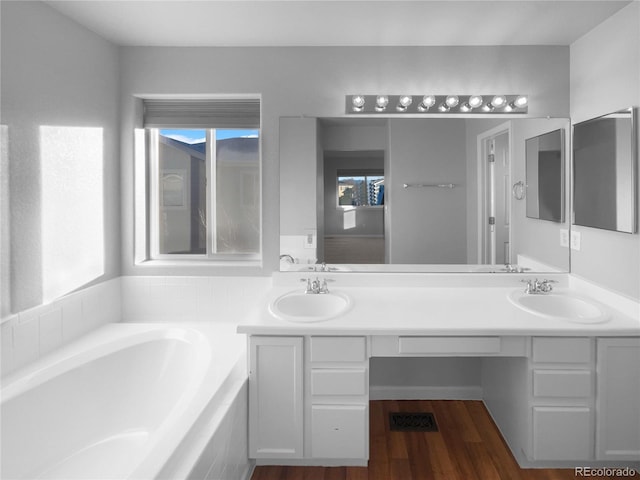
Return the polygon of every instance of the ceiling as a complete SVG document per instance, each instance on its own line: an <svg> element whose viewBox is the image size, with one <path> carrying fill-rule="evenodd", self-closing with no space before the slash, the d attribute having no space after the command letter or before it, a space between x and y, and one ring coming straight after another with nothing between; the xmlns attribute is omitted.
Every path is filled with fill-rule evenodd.
<svg viewBox="0 0 640 480"><path fill-rule="evenodd" d="M115 44L134 46L345 46L540 45L569 45L604 20L634 0L410 0L189 0L44 0L47 4Z"/></svg>

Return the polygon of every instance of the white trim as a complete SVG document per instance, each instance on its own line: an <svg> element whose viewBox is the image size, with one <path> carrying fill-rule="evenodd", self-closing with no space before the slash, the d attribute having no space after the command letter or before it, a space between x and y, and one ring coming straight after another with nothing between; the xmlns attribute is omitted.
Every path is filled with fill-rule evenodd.
<svg viewBox="0 0 640 480"><path fill-rule="evenodd" d="M484 259L484 233L485 229L484 208L485 201L483 193L484 189L485 170L484 166L485 162L484 142L503 133L508 133L508 148L510 163L513 158L513 144L512 121L509 120L501 124L477 135L476 146L477 170L477 196L476 200L477 208L477 257L478 263L483 263ZM510 227L509 232L509 243L512 244L512 230ZM511 167L508 175L511 177ZM509 205L509 210L511 213L511 205Z"/></svg>
<svg viewBox="0 0 640 480"><path fill-rule="evenodd" d="M149 232L147 234L149 238L149 245L150 251L148 256L152 259L156 259L160 257L160 237L159 233L160 229L159 214L159 185L153 185L158 181L160 169L159 166L159 129L148 129L148 152L149 156L148 167L148 171L149 205L147 209L148 215Z"/></svg>
<svg viewBox="0 0 640 480"><path fill-rule="evenodd" d="M475 386L472 385L468 386L370 386L369 395L369 400L482 400L483 392L481 386Z"/></svg>

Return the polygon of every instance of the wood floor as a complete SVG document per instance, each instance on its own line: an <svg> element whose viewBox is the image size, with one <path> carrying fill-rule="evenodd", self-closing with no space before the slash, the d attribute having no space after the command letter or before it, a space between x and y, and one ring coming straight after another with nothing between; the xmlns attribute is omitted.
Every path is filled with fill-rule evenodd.
<svg viewBox="0 0 640 480"><path fill-rule="evenodd" d="M368 467L325 467L257 466L251 480L570 480L577 480L573 469L521 469L515 461L482 402L476 401L439 400L435 401L371 401L370 406L370 458ZM397 432L389 430L388 413L396 411L433 412L439 432ZM610 477L593 477L589 479L606 480Z"/></svg>

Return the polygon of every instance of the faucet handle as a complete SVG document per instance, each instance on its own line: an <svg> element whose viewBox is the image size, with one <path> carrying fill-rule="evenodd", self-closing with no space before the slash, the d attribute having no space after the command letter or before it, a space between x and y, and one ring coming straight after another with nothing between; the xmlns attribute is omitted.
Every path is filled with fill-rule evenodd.
<svg viewBox="0 0 640 480"><path fill-rule="evenodd" d="M323 278L322 285L320 286L319 293L323 294L330 293L328 286L328 283L331 282L335 282L335 280L333 279L327 278Z"/></svg>
<svg viewBox="0 0 640 480"><path fill-rule="evenodd" d="M521 279L520 282L522 283L526 283L526 286L524 292L528 294L533 293L536 287L537 279L535 281L530 279Z"/></svg>
<svg viewBox="0 0 640 480"><path fill-rule="evenodd" d="M311 278L301 278L300 281L302 282L306 282L306 286L305 291L306 294L314 292L313 291L313 290Z"/></svg>
<svg viewBox="0 0 640 480"><path fill-rule="evenodd" d="M557 283L557 280L552 280L546 279L541 282L540 281L539 290L544 293L548 293L552 291L553 289L553 283Z"/></svg>

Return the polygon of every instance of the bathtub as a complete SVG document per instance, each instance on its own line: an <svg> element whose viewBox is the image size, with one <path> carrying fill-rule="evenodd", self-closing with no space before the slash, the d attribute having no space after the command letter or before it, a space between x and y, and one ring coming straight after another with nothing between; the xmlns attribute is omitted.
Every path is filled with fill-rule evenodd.
<svg viewBox="0 0 640 480"><path fill-rule="evenodd" d="M202 457L201 452L213 432L202 429L215 429L215 409L222 404L228 404L229 388L238 393L246 381L245 340L234 332L234 325L178 324L138 324L115 323L106 325L3 379L1 413L1 479L149 479L187 477Z"/></svg>

